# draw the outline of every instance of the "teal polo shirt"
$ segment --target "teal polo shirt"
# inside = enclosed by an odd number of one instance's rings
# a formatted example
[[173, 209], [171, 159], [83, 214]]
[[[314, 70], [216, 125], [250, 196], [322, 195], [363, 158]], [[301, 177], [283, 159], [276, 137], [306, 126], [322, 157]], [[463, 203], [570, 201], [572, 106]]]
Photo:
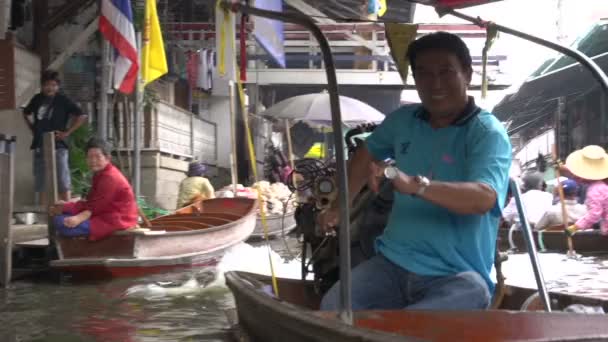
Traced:
[[503, 126], [494, 115], [477, 107], [471, 97], [466, 109], [452, 125], [437, 129], [432, 128], [428, 121], [428, 114], [420, 104], [404, 106], [389, 114], [366, 141], [367, 148], [376, 160], [394, 159], [400, 170], [411, 176], [424, 175], [433, 181], [454, 182], [479, 182], [489, 185], [497, 193], [497, 200], [492, 210], [482, 215], [460, 215], [420, 198], [395, 192], [395, 201], [385, 232], [376, 240], [376, 249], [391, 261], [404, 268], [419, 275], [444, 276], [467, 271], [476, 271], [485, 279], [492, 294], [494, 289], [494, 281], [490, 276], [494, 259], [498, 225], [507, 192], [512, 151], [509, 138]]

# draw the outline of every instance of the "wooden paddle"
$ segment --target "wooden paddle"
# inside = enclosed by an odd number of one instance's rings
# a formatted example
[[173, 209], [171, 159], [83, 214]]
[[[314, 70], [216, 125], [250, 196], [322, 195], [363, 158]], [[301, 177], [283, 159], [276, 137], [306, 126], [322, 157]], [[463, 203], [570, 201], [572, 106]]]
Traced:
[[138, 206], [137, 205], [138, 211], [138, 212], [143, 221], [143, 227], [145, 228], [149, 228], [152, 226], [146, 215], [144, 213], [142, 209]]
[[[568, 220], [569, 222], [563, 189], [560, 179], [560, 168], [562, 165], [557, 156], [556, 144], [552, 145], [552, 157], [554, 161], [555, 175], [557, 182], [556, 186], [557, 186], [560, 199], [564, 231], [567, 231], [568, 227]], [[572, 236], [566, 234], [567, 238], [568, 250], [568, 256], [575, 257], [576, 255], [573, 244]]]

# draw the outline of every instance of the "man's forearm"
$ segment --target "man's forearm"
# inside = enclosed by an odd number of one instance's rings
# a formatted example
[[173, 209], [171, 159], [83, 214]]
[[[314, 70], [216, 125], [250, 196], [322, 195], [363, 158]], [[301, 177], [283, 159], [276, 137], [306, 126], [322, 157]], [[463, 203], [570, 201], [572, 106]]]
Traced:
[[87, 115], [78, 115], [73, 121], [73, 123], [66, 132], [67, 134], [71, 134], [75, 131], [85, 123], [87, 119]]
[[431, 182], [421, 197], [424, 199], [458, 214], [483, 214], [490, 210], [494, 206], [496, 199], [496, 195], [493, 189], [486, 184], [473, 182]]
[[[483, 214], [490, 210], [494, 206], [496, 199], [496, 193], [491, 187], [485, 184], [477, 182], [446, 182], [432, 181], [421, 196], [421, 198], [437, 205], [445, 208], [454, 213], [463, 215], [474, 214]], [[402, 173], [393, 183], [398, 191], [405, 194], [415, 194], [421, 186], [413, 181], [412, 177], [406, 175]]]
[[26, 124], [28, 127], [32, 132], [32, 133], [34, 132], [34, 128], [32, 123], [28, 117], [30, 115], [24, 114], [23, 117], [24, 121], [25, 119]]

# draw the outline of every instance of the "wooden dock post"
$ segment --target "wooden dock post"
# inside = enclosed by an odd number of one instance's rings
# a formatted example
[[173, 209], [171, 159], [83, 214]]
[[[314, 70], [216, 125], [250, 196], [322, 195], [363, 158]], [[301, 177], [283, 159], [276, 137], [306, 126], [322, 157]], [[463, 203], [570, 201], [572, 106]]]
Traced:
[[[47, 204], [47, 208], [45, 208], [48, 212], [48, 206], [54, 204], [58, 201], [57, 178], [57, 173], [55, 151], [55, 132], [48, 132], [43, 134], [43, 153], [45, 172], [45, 181]], [[49, 258], [51, 255], [55, 241], [55, 231], [52, 219], [48, 214], [47, 226], [48, 224]]]
[[12, 273], [12, 248], [11, 225], [13, 205], [14, 181], [14, 165], [16, 137], [8, 137], [0, 134], [0, 285], [7, 287], [11, 281]]

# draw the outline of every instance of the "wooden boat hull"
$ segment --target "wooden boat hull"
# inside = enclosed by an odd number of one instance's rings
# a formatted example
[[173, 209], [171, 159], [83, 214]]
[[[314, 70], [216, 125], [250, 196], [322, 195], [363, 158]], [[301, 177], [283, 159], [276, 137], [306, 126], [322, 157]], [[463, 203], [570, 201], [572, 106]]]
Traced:
[[[573, 240], [574, 248], [577, 253], [588, 254], [599, 254], [608, 253], [608, 236], [601, 235], [598, 230], [591, 230], [589, 231], [583, 231], [579, 232], [573, 236]], [[542, 233], [542, 241], [546, 251], [563, 253], [568, 251], [567, 239], [565, 235], [562, 231], [546, 231]], [[501, 228], [498, 233], [498, 246], [501, 251], [505, 251], [510, 249], [509, 240], [509, 229]], [[515, 230], [513, 233], [513, 241], [517, 249], [521, 251], [527, 251], [527, 249], [523, 234], [521, 230]], [[542, 250], [539, 240], [539, 232], [533, 233], [537, 250]]]
[[[581, 339], [590, 340], [601, 340], [608, 339], [608, 319], [602, 315], [586, 315], [562, 313], [521, 312], [501, 310], [457, 311], [409, 311], [405, 310], [385, 311], [368, 311], [354, 312], [354, 327], [349, 326], [336, 319], [336, 313], [315, 311], [318, 307], [319, 299], [315, 292], [312, 282], [284, 279], [279, 279], [279, 290], [282, 301], [270, 295], [270, 281], [268, 277], [239, 272], [227, 272], [225, 280], [235, 297], [240, 328], [254, 341], [414, 341], [422, 340], [439, 341], [495, 341], [518, 340], [548, 341]], [[514, 294], [518, 289], [512, 288], [508, 293]]]
[[256, 201], [251, 199], [238, 198], [234, 199], [215, 199], [204, 201], [182, 209], [175, 214], [164, 216], [151, 221], [152, 226], [150, 230], [122, 231], [99, 241], [92, 241], [82, 238], [73, 238], [57, 237], [57, 246], [59, 259], [51, 262], [51, 266], [68, 272], [89, 272], [108, 275], [112, 277], [138, 275], [166, 270], [171, 268], [198, 265], [213, 265], [226, 249], [247, 239], [254, 230], [256, 219]]
[[[538, 295], [537, 289], [507, 285], [505, 291], [505, 295], [501, 303], [500, 308], [506, 310], [520, 310], [525, 309], [529, 311], [543, 311], [542, 303]], [[608, 300], [606, 299], [559, 292], [550, 292], [549, 295], [552, 305], [552, 309], [557, 310], [563, 310], [569, 306], [574, 304], [578, 304], [595, 307], [602, 307], [605, 312], [608, 312]]]
[[[271, 237], [286, 235], [292, 231], [296, 228], [296, 223], [294, 213], [284, 215], [276, 215], [270, 216], [266, 218], [268, 229], [268, 236]], [[258, 241], [264, 239], [265, 237], [264, 227], [263, 227], [261, 218], [258, 215], [255, 228], [249, 239], [249, 240], [254, 241]]]

